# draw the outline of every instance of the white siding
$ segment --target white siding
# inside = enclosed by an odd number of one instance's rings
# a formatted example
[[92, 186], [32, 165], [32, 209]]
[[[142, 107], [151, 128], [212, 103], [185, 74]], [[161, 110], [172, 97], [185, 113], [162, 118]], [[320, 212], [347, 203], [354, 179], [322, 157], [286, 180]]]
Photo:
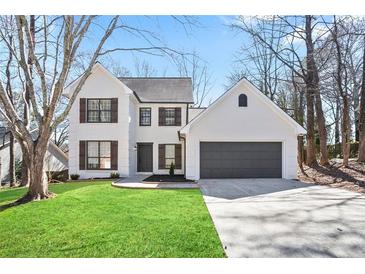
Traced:
[[[121, 176], [129, 176], [129, 125], [130, 121], [129, 106], [129, 95], [117, 81], [113, 76], [106, 73], [100, 69], [96, 69], [85, 83], [73, 105], [69, 117], [70, 121], [69, 138], [69, 174], [79, 174], [81, 178], [104, 177], [110, 176], [111, 170], [96, 171], [90, 170], [79, 170], [79, 140], [105, 140], [118, 141], [118, 171]], [[118, 98], [118, 123], [79, 123], [79, 98]]]
[[189, 113], [188, 117], [189, 119], [189, 123], [192, 120], [203, 111], [207, 108], [189, 108]]
[[[118, 171], [122, 177], [135, 175], [137, 171], [137, 142], [153, 142], [153, 173], [160, 174], [166, 174], [169, 170], [158, 170], [158, 144], [175, 144], [182, 143], [178, 137], [178, 130], [186, 124], [186, 112], [187, 104], [148, 103], [144, 104], [139, 103], [133, 95], [126, 94], [126, 90], [117, 82], [118, 80], [103, 70], [96, 69], [86, 82], [83, 88], [80, 92], [70, 112], [69, 157], [69, 174], [79, 174], [80, 178], [109, 177], [111, 170], [100, 171], [84, 170], [79, 170], [79, 140], [118, 140]], [[79, 98], [114, 98], [118, 96], [118, 123], [79, 123]], [[158, 107], [181, 107], [181, 127], [169, 126], [158, 126]], [[151, 126], [139, 126], [139, 107], [151, 107]], [[183, 174], [184, 166], [184, 159], [182, 159], [182, 169], [176, 170], [176, 174]], [[182, 146], [182, 155], [184, 150]]]
[[[258, 96], [254, 90], [244, 82], [234, 88], [216, 104], [212, 108], [209, 113], [203, 116], [191, 126], [189, 133], [187, 134], [186, 177], [189, 179], [200, 179], [199, 154], [199, 143], [202, 141], [218, 141], [227, 142], [231, 141], [240, 142], [260, 142], [273, 141], [282, 142], [283, 152], [282, 174], [284, 178], [296, 178], [297, 174], [297, 164], [296, 160], [297, 154], [297, 137], [293, 127], [289, 125], [287, 121], [280, 117]], [[248, 107], [238, 107], [238, 94], [245, 93], [248, 98]]]
[[[158, 169], [158, 144], [182, 144], [182, 157], [184, 157], [184, 147], [183, 142], [180, 141], [178, 137], [178, 132], [186, 123], [186, 114], [187, 104], [137, 104], [136, 107], [136, 135], [136, 140], [135, 145], [139, 142], [153, 142], [153, 173], [158, 174], [168, 174], [168, 170], [164, 169], [162, 170]], [[158, 123], [159, 113], [158, 111], [159, 107], [170, 108], [181, 107], [181, 126], [159, 126]], [[151, 107], [151, 126], [139, 126], [139, 107]], [[184, 159], [182, 159], [182, 169], [176, 170], [175, 173], [178, 174], [184, 174]]]

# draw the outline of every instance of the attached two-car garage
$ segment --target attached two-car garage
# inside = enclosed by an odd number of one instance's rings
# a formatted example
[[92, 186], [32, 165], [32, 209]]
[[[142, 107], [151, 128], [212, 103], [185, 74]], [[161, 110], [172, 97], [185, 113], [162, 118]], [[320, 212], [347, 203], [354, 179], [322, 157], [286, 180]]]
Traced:
[[200, 178], [282, 178], [282, 142], [200, 142]]
[[305, 129], [294, 120], [254, 86], [246, 80], [242, 79], [186, 125], [180, 130], [179, 135], [184, 142], [185, 168], [185, 175], [187, 179], [197, 180], [211, 178], [279, 178], [292, 179], [297, 178], [297, 137], [306, 133]]

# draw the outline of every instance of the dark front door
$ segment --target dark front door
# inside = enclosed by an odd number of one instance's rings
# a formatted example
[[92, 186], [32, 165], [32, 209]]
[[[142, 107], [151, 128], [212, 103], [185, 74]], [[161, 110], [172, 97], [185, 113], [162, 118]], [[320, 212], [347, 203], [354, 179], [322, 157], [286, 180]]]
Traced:
[[200, 177], [203, 178], [282, 178], [282, 142], [200, 142]]
[[153, 170], [153, 144], [151, 143], [138, 143], [137, 146], [137, 171], [140, 172], [152, 172]]

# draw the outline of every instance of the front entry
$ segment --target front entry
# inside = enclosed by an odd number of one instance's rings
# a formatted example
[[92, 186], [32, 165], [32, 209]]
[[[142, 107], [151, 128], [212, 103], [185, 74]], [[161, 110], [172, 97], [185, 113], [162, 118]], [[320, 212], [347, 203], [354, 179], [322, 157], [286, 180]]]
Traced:
[[152, 172], [153, 170], [153, 144], [151, 143], [138, 143], [137, 146], [137, 172]]

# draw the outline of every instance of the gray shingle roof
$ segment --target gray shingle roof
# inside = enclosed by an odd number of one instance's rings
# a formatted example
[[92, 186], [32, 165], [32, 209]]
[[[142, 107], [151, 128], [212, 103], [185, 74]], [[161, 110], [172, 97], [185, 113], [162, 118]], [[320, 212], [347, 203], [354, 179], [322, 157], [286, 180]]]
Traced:
[[119, 79], [133, 91], [141, 102], [146, 102], [153, 103], [151, 102], [176, 103], [193, 103], [192, 84], [191, 78], [166, 77], [153, 77], [149, 78], [129, 77], [120, 77]]

